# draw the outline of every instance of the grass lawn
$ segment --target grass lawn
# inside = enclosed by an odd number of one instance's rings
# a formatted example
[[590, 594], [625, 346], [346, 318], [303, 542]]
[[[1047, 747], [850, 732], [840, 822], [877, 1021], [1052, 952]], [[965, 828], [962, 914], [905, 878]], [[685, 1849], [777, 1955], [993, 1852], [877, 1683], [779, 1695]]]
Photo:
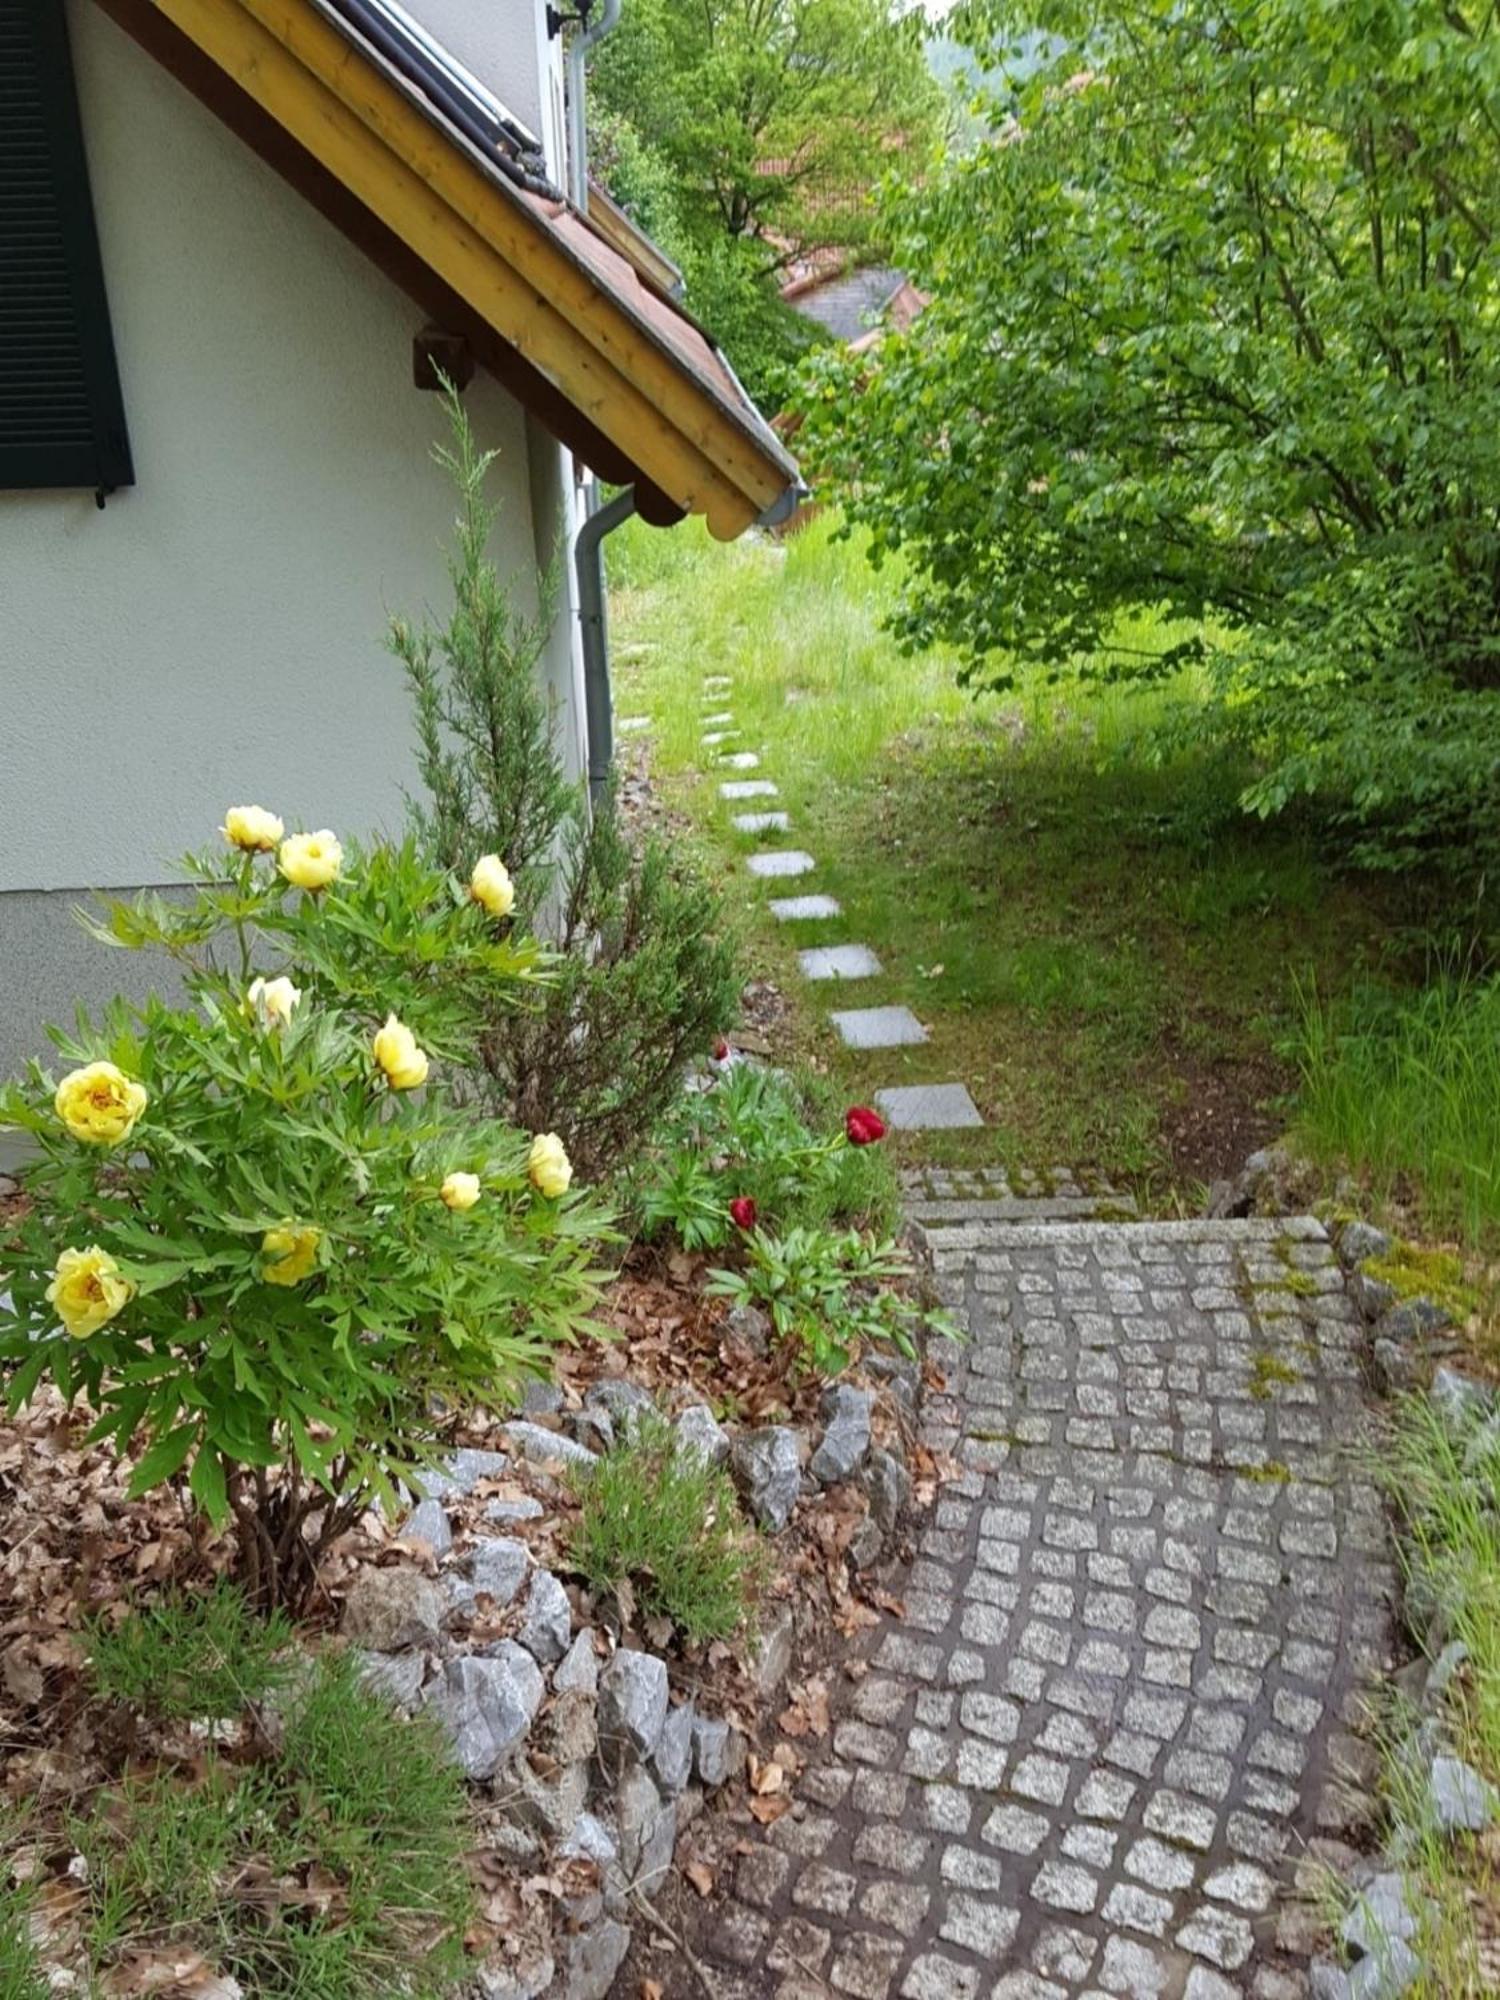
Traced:
[[[890, 1083], [964, 1080], [981, 1108], [986, 1130], [924, 1137], [924, 1159], [1092, 1167], [1128, 1179], [1160, 1201], [1188, 1198], [1284, 1125], [1299, 991], [1334, 996], [1402, 955], [1395, 917], [1412, 920], [1412, 893], [1332, 873], [1308, 832], [1247, 822], [1234, 805], [1243, 774], [1224, 754], [1202, 745], [1164, 754], [1151, 727], [1190, 692], [1034, 686], [1019, 697], [969, 696], [943, 653], [903, 658], [880, 626], [895, 578], [875, 573], [825, 516], [784, 546], [756, 540], [721, 549], [690, 525], [667, 536], [636, 528], [611, 544], [618, 709], [652, 716], [652, 771], [743, 913], [751, 965], [791, 998], [797, 1051], [830, 1068], [852, 1099]], [[826, 1018], [831, 1009], [905, 1003], [931, 1031], [925, 1046], [862, 1054], [845, 1051]], [[797, 946], [845, 940], [872, 946], [885, 970], [874, 980], [809, 984], [797, 972]], [[778, 926], [764, 907], [773, 894], [831, 891], [845, 911], [834, 923]], [[806, 848], [818, 870], [790, 884], [753, 880], [743, 857], [769, 843]], [[781, 796], [731, 807], [716, 792], [724, 776], [772, 777]], [[731, 814], [771, 806], [790, 813], [786, 834], [738, 834]], [[703, 717], [732, 709], [734, 737], [704, 748]], [[743, 774], [717, 768], [720, 750], [759, 751], [762, 769]], [[730, 675], [732, 695], [705, 700], [702, 680]]]

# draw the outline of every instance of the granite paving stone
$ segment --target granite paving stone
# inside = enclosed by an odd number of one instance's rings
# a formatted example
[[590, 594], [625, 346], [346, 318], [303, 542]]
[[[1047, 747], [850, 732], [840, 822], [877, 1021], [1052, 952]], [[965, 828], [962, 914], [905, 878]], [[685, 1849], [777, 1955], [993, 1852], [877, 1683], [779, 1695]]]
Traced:
[[830, 1019], [845, 1045], [857, 1049], [877, 1049], [926, 1043], [929, 1032], [907, 1007], [895, 1005], [862, 1009], [831, 1012]]
[[796, 922], [832, 919], [842, 914], [841, 905], [831, 895], [814, 893], [788, 898], [771, 900], [768, 906], [774, 918], [780, 922]]
[[804, 950], [799, 953], [799, 962], [803, 975], [813, 981], [840, 979], [858, 979], [880, 975], [883, 969], [880, 961], [869, 948], [861, 944], [842, 944]]
[[[1358, 1317], [1325, 1310], [1342, 1281], [1320, 1224], [1305, 1218], [1117, 1220], [1103, 1188], [1062, 1171], [1045, 1187], [990, 1170], [932, 1169], [912, 1188], [935, 1281], [967, 1339], [936, 1344], [945, 1384], [924, 1406], [925, 1441], [951, 1470], [913, 1534], [914, 1555], [821, 1746], [798, 1784], [798, 1816], [747, 1842], [726, 1882], [730, 1914], [709, 1899], [696, 1938], [708, 1962], [739, 1967], [745, 2000], [777, 2000], [796, 1977], [808, 1992], [894, 2000], [1089, 2000], [1136, 1994], [1163, 2000], [1273, 2000], [1305, 1995], [1318, 1926], [1295, 1873], [1328, 1834], [1328, 1798], [1369, 1782], [1372, 1747], [1349, 1729], [1364, 1685], [1392, 1667], [1395, 1573], [1380, 1500], [1352, 1447], [1366, 1434]], [[812, 1940], [796, 1957], [747, 1963], [746, 1948], [774, 1935]], [[1271, 1350], [1288, 1373], [1253, 1390], [1255, 1354]], [[1315, 1289], [1271, 1287], [1272, 1269], [1306, 1272]]]

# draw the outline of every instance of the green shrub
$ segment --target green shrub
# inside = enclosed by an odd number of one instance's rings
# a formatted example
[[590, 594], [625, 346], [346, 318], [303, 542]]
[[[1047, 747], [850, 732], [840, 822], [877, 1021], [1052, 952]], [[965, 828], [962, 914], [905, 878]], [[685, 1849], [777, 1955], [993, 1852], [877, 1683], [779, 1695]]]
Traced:
[[287, 1651], [293, 1636], [290, 1621], [278, 1610], [263, 1618], [254, 1615], [242, 1592], [223, 1580], [197, 1596], [174, 1592], [155, 1605], [131, 1609], [113, 1628], [103, 1618], [92, 1621], [84, 1630], [91, 1678], [99, 1694], [162, 1720], [212, 1719], [235, 1715], [248, 1706], [257, 1706], [285, 1684], [292, 1667]]
[[848, 1366], [864, 1345], [893, 1346], [908, 1356], [915, 1354], [914, 1333], [924, 1325], [952, 1334], [953, 1329], [943, 1315], [932, 1313], [894, 1285], [915, 1275], [911, 1259], [892, 1241], [875, 1239], [857, 1230], [838, 1233], [819, 1228], [794, 1228], [779, 1237], [757, 1227], [744, 1238], [742, 1268], [712, 1271], [707, 1288], [711, 1294], [767, 1311], [779, 1339], [793, 1343], [819, 1373], [836, 1373]]
[[456, 550], [450, 564], [455, 606], [442, 628], [395, 622], [390, 639], [413, 693], [424, 796], [411, 810], [420, 841], [437, 866], [466, 875], [481, 853], [501, 856], [514, 881], [514, 919], [547, 935], [557, 950], [547, 978], [518, 1009], [514, 995], [476, 969], [467, 990], [481, 1022], [471, 1063], [486, 1101], [500, 1114], [561, 1135], [584, 1177], [601, 1180], [626, 1159], [678, 1088], [684, 1063], [731, 1023], [738, 1008], [739, 975], [716, 895], [654, 836], [636, 853], [625, 837], [612, 788], [593, 802], [566, 778], [540, 670], [548, 632], [550, 591], [535, 616], [523, 611], [487, 553], [496, 513], [483, 494], [491, 456], [477, 451], [462, 407], [450, 398], [454, 444], [437, 455], [454, 477], [460, 500]]
[[646, 1233], [670, 1230], [688, 1249], [719, 1248], [737, 1235], [729, 1204], [747, 1198], [755, 1203], [756, 1218], [765, 1228], [816, 1228], [855, 1221], [888, 1226], [896, 1206], [894, 1169], [881, 1146], [849, 1144], [845, 1133], [819, 1139], [808, 1121], [828, 1119], [833, 1101], [827, 1084], [797, 1084], [781, 1072], [742, 1061], [716, 1071], [702, 1090], [681, 1094], [661, 1122], [654, 1145], [633, 1180], [633, 1195]]
[[[583, 1335], [599, 1283], [591, 1261], [604, 1218], [579, 1192], [556, 1198], [567, 1177], [555, 1140], [459, 1110], [444, 1088], [476, 1032], [467, 997], [478, 984], [517, 1001], [537, 978], [538, 947], [503, 937], [465, 890], [403, 848], [341, 849], [330, 834], [282, 839], [242, 812], [225, 821], [239, 856], [226, 881], [223, 852], [189, 858], [190, 900], [117, 906], [100, 933], [116, 945], [162, 947], [182, 971], [187, 1005], [114, 1006], [54, 1039], [70, 1070], [60, 1080], [33, 1062], [27, 1083], [0, 1091], [0, 1125], [28, 1133], [39, 1155], [23, 1176], [30, 1201], [0, 1248], [10, 1295], [0, 1303], [0, 1363], [10, 1368], [9, 1407], [20, 1408], [45, 1376], [101, 1414], [91, 1434], [128, 1451], [142, 1434], [131, 1493], [177, 1482], [215, 1524], [233, 1522], [245, 1587], [260, 1606], [301, 1601], [321, 1552], [370, 1503], [432, 1455], [431, 1398], [455, 1407], [517, 1390], [524, 1373], [546, 1371], [554, 1343]], [[288, 881], [323, 884], [290, 897]]]
[[1326, 1001], [1312, 988], [1300, 995], [1300, 1021], [1288, 1051], [1300, 1070], [1295, 1130], [1315, 1158], [1348, 1162], [1384, 1195], [1409, 1181], [1419, 1193], [1424, 1216], [1434, 1228], [1458, 1231], [1474, 1247], [1500, 1243], [1500, 978], [1448, 968], [1413, 996], [1369, 985], [1338, 1001]]
[[724, 1471], [707, 1465], [698, 1454], [680, 1447], [674, 1431], [660, 1417], [647, 1414], [633, 1422], [629, 1435], [576, 1480], [581, 1512], [570, 1536], [569, 1557], [592, 1588], [630, 1597], [643, 1614], [669, 1617], [691, 1642], [728, 1638], [753, 1622], [755, 1599], [764, 1576], [763, 1551], [743, 1521], [733, 1485]]
[[[135, 1949], [198, 1951], [214, 1969], [268, 2000], [380, 2000], [394, 1990], [424, 2000], [450, 1992], [464, 1967], [463, 1934], [471, 1902], [464, 1857], [472, 1836], [465, 1788], [436, 1731], [421, 1719], [407, 1721], [366, 1692], [346, 1655], [322, 1655], [285, 1708], [281, 1748], [260, 1765], [229, 1763], [210, 1756], [193, 1779], [165, 1767], [124, 1778], [71, 1818], [66, 1834], [87, 1865], [83, 1934], [93, 1969], [101, 1975], [127, 1962]], [[171, 1670], [185, 1677], [189, 1662], [169, 1660]]]

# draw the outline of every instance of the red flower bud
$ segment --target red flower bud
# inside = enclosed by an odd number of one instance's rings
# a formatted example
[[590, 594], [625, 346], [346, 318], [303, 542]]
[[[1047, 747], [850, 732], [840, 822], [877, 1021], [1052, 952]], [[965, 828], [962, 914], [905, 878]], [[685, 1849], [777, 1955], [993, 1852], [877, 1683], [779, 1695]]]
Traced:
[[722, 1036], [716, 1040], [713, 1050], [713, 1058], [716, 1062], [723, 1063], [729, 1059], [731, 1052], [730, 1043]]
[[757, 1205], [754, 1199], [748, 1196], [741, 1196], [732, 1200], [729, 1205], [729, 1213], [736, 1226], [745, 1232], [755, 1228], [757, 1218]]
[[879, 1142], [886, 1136], [887, 1127], [881, 1117], [871, 1108], [860, 1106], [850, 1107], [845, 1116], [845, 1130], [850, 1145], [863, 1146]]

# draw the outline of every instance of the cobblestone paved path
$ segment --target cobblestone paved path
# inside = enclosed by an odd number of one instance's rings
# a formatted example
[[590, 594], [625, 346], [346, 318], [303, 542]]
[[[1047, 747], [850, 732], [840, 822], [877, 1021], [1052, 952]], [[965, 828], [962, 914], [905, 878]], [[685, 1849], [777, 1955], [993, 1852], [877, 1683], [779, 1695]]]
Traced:
[[1361, 1685], [1388, 1665], [1395, 1583], [1380, 1501], [1350, 1453], [1363, 1424], [1358, 1318], [1318, 1222], [1100, 1221], [1077, 1186], [1029, 1203], [992, 1184], [976, 1205], [932, 1175], [922, 1202], [936, 1273], [969, 1338], [944, 1356], [947, 1389], [927, 1405], [929, 1439], [963, 1468], [943, 1489], [903, 1588], [904, 1618], [877, 1635], [822, 1763], [803, 1774], [797, 1809], [746, 1845], [704, 1943], [723, 1993], [747, 2000], [1065, 2000], [1065, 1996], [1151, 1996], [1151, 2000], [1289, 2000], [1307, 1993], [1308, 1904], [1292, 1892], [1298, 1869], [1357, 1820], [1368, 1748], [1352, 1730]]

